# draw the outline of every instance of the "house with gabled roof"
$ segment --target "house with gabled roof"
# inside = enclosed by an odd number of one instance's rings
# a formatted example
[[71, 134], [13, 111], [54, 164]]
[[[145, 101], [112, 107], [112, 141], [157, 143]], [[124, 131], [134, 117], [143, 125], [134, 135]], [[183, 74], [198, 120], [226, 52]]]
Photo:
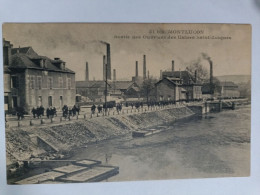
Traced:
[[[10, 93], [8, 96], [8, 105], [9, 111], [14, 110], [18, 107], [22, 107], [29, 113], [33, 107], [42, 106], [46, 108], [52, 106], [57, 108], [55, 109], [61, 109], [64, 105], [73, 106], [75, 103], [76, 88], [75, 87], [75, 72], [67, 68], [65, 62], [59, 58], [50, 59], [49, 57], [39, 55], [30, 47], [13, 48], [11, 43], [3, 39], [4, 63], [5, 70], [9, 69], [10, 83]], [[6, 78], [4, 82], [9, 82]]]
[[162, 78], [175, 79], [175, 83], [176, 81], [182, 88], [186, 90], [186, 100], [188, 100], [201, 99], [202, 97], [202, 89], [201, 91], [202, 84], [197, 77], [195, 72], [195, 75], [193, 75], [188, 71], [164, 71], [166, 72], [162, 72]]
[[177, 101], [186, 99], [186, 90], [182, 87], [181, 82], [182, 81], [178, 78], [164, 77], [162, 79], [155, 84], [155, 87], [156, 101]]

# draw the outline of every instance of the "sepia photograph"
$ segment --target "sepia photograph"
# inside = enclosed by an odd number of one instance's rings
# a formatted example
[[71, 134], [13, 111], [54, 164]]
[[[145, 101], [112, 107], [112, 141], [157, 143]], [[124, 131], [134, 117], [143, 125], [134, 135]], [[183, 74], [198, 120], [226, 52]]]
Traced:
[[15, 185], [30, 184], [50, 184], [160, 180], [231, 177], [250, 177], [251, 131], [251, 24], [212, 24], [134, 23], [4, 23], [2, 27], [3, 55], [4, 99], [7, 184]]

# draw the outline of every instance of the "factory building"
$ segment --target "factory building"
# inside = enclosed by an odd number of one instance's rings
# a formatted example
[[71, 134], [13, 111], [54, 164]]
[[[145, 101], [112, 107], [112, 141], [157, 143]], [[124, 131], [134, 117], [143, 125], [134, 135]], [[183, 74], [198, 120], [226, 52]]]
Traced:
[[34, 51], [32, 47], [13, 48], [13, 45], [9, 41], [3, 40], [4, 73], [5, 89], [5, 103], [6, 111], [10, 113], [14, 112], [17, 107], [23, 107], [28, 114], [33, 107], [42, 106], [46, 108], [50, 106], [56, 107], [56, 109], [61, 109], [64, 105], [73, 106], [75, 103], [76, 88], [75, 87], [75, 72], [74, 72], [66, 67], [66, 63], [59, 58], [54, 58], [53, 60], [45, 56], [40, 56]]
[[232, 98], [236, 97], [240, 97], [240, 93], [238, 85], [237, 86], [234, 82], [228, 81], [226, 82], [220, 82], [220, 86], [221, 90], [220, 96], [224, 98], [228, 97], [232, 97]]
[[[108, 81], [107, 92], [107, 100], [109, 101], [113, 101], [117, 99], [138, 98], [140, 95], [140, 88], [137, 83], [136, 83], [132, 81]], [[92, 102], [104, 102], [105, 81], [76, 81], [76, 93], [87, 98], [87, 101]]]
[[197, 78], [197, 74], [196, 70], [194, 77], [190, 72], [186, 71], [175, 71], [174, 66], [174, 61], [172, 61], [172, 66], [171, 71], [160, 71], [161, 79], [160, 81], [156, 83], [156, 98], [158, 101], [163, 100], [171, 100], [176, 101], [181, 100], [179, 99], [190, 101], [188, 100], [201, 99], [202, 97], [201, 84], [198, 80]]
[[181, 81], [179, 78], [175, 78], [165, 77], [159, 81], [155, 84], [155, 87], [156, 101], [173, 101], [186, 100], [186, 91], [183, 87], [182, 89]]

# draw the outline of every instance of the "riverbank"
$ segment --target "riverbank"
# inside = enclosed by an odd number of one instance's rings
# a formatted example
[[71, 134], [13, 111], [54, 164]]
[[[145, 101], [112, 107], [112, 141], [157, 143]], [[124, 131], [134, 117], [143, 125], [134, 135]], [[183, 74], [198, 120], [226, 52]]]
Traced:
[[73, 150], [75, 151], [78, 148], [87, 147], [88, 144], [95, 143], [129, 133], [134, 130], [147, 128], [190, 116], [195, 114], [188, 108], [184, 106], [182, 107], [175, 107], [147, 112], [139, 113], [138, 112], [132, 113], [108, 116], [103, 116], [74, 121], [62, 124], [52, 124], [36, 126], [20, 127], [10, 127], [6, 133], [6, 143], [7, 165], [12, 165], [18, 161], [43, 160], [62, 158], [68, 154]]

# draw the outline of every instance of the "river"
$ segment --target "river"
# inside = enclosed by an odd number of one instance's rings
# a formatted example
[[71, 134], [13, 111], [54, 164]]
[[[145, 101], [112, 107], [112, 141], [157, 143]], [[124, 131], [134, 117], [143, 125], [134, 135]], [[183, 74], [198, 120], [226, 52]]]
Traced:
[[194, 117], [175, 122], [170, 123], [155, 127], [155, 129], [164, 129], [164, 131], [154, 135], [142, 138], [132, 138], [131, 134], [89, 145], [78, 150], [70, 159], [87, 159], [100, 160], [103, 164], [117, 166], [119, 167], [119, 174], [108, 179], [107, 181], [155, 180], [164, 179], [197, 178], [250, 176], [250, 122], [251, 106], [241, 107], [235, 110], [225, 110], [219, 113], [211, 113], [200, 118]]

